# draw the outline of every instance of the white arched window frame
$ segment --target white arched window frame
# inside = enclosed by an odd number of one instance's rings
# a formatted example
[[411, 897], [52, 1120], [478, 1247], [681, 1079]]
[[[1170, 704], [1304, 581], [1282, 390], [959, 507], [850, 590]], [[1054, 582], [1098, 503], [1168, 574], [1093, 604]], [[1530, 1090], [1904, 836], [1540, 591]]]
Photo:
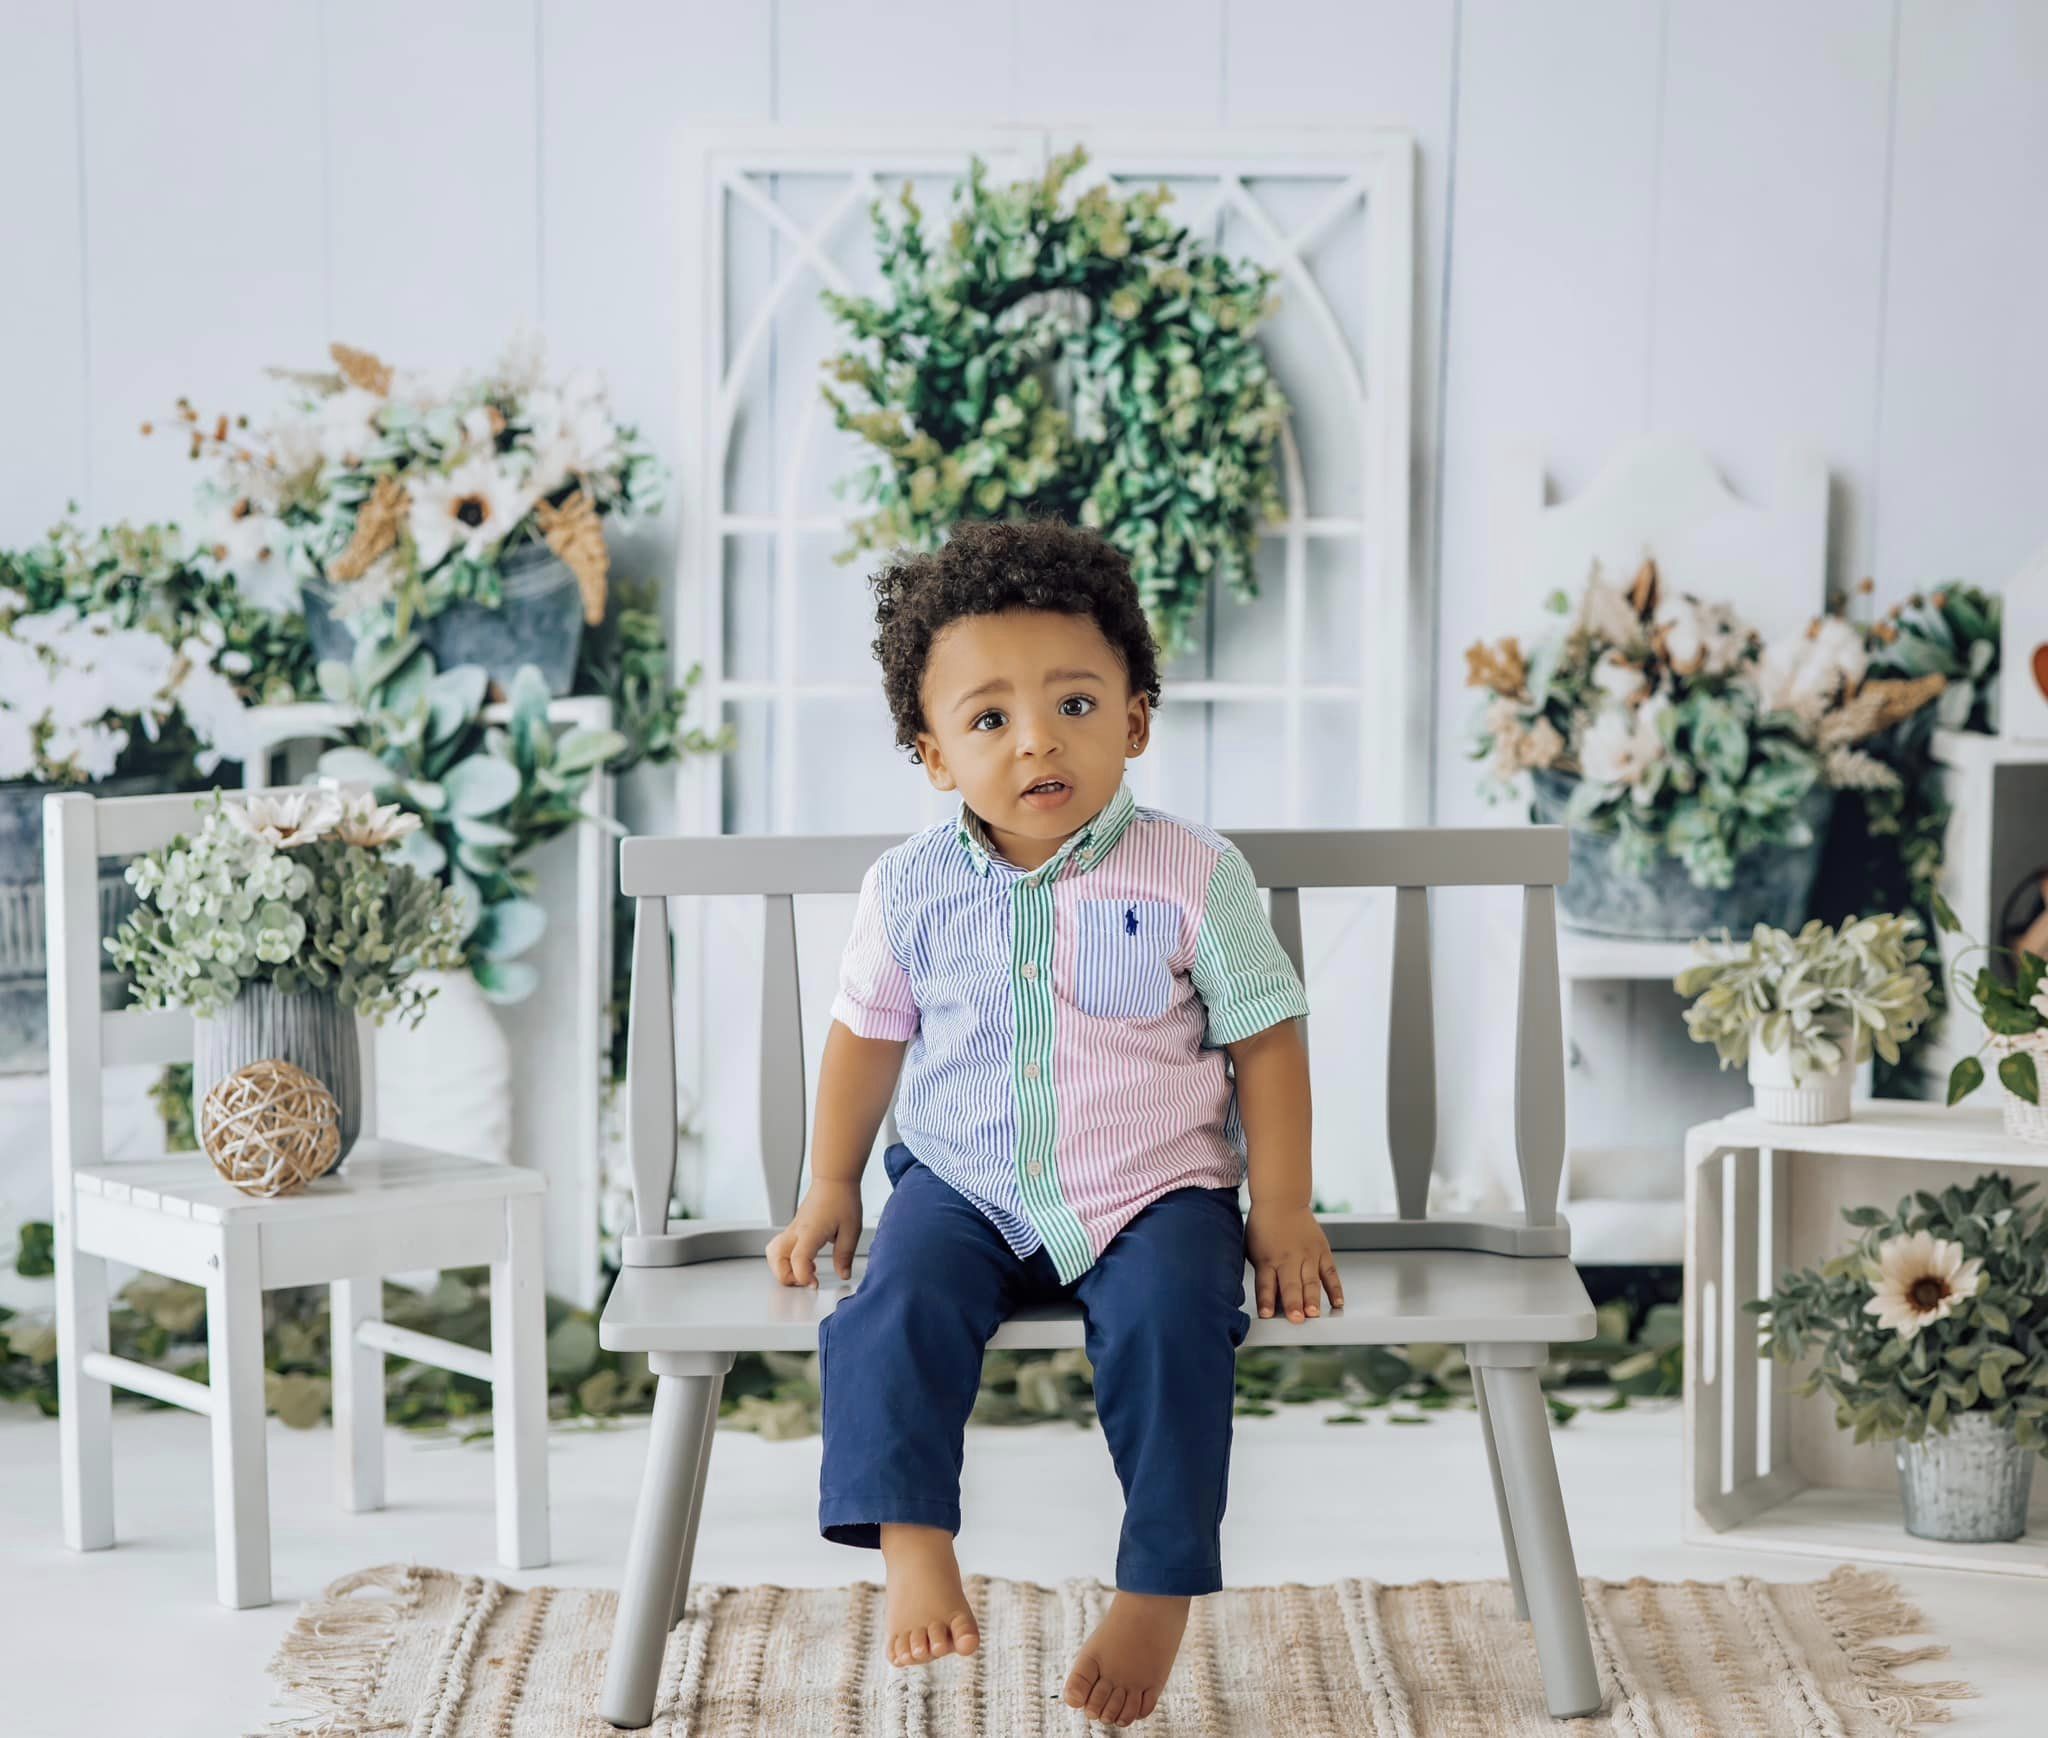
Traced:
[[[683, 146], [681, 525], [673, 639], [681, 664], [702, 662], [701, 718], [738, 727], [732, 756], [689, 758], [679, 771], [678, 822], [688, 832], [909, 831], [949, 813], [953, 804], [900, 765], [871, 657], [867, 565], [834, 562], [857, 504], [831, 487], [869, 457], [837, 428], [819, 391], [821, 362], [842, 345], [817, 292], [875, 290], [869, 208], [911, 182], [927, 218], [942, 220], [971, 153], [984, 158], [993, 183], [1038, 173], [1076, 142], [1089, 148], [1081, 183], [1173, 187], [1175, 215], [1203, 242], [1276, 271], [1280, 309], [1261, 336], [1293, 411], [1278, 453], [1286, 519], [1261, 531], [1256, 604], [1211, 599], [1197, 650], [1168, 666], [1153, 750], [1132, 768], [1139, 800], [1223, 826], [1412, 825], [1426, 810], [1427, 611], [1410, 558], [1414, 148], [1406, 134], [1376, 130], [1135, 136], [1068, 129], [994, 127], [873, 131], [713, 130], [688, 133]], [[751, 1018], [706, 1020], [701, 996], [685, 990], [678, 1011], [683, 1081], [696, 1081], [700, 1126], [715, 1138], [752, 1120], [745, 1092], [724, 1103], [723, 1079], [746, 1079]], [[686, 921], [678, 927], [679, 984], [749, 983], [746, 937]], [[686, 1163], [684, 1189], [711, 1210], [749, 1210], [693, 1183]], [[830, 964], [830, 943], [807, 947], [806, 977]]]

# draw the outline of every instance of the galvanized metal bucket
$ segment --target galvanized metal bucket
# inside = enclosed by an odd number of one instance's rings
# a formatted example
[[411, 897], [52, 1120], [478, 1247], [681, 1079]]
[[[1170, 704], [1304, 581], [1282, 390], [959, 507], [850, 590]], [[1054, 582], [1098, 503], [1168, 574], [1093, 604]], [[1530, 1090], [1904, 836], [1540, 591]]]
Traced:
[[1968, 1412], [1952, 1416], [1947, 1435], [1930, 1432], [1918, 1445], [1901, 1440], [1895, 1446], [1906, 1532], [1917, 1537], [1957, 1543], [2009, 1542], [2024, 1535], [2036, 1453], [2019, 1447], [2011, 1427], [1996, 1425], [1988, 1413]]
[[[1731, 885], [1723, 890], [1695, 886], [1683, 861], [1661, 852], [1646, 873], [1627, 872], [1614, 864], [1611, 838], [1590, 828], [1570, 827], [1568, 881], [1558, 889], [1559, 918], [1567, 928], [1611, 937], [1645, 940], [1689, 940], [1725, 929], [1744, 938], [1758, 922], [1795, 932], [1808, 916], [1834, 795], [1829, 787], [1815, 785], [1798, 809], [1813, 835], [1809, 845], [1755, 848], [1736, 860]], [[1541, 824], [1564, 825], [1576, 780], [1549, 772], [1532, 772], [1532, 818]]]

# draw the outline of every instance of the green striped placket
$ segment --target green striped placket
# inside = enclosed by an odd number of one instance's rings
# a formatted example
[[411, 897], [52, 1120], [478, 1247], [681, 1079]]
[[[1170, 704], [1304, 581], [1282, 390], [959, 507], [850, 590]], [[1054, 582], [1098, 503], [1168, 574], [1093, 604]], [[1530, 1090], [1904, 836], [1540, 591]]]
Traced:
[[[1052, 987], [1054, 920], [1053, 882], [1077, 861], [1083, 872], [1104, 857], [1127, 827], [1136, 804], [1125, 784], [1092, 822], [1068, 839], [1045, 865], [1012, 881], [1012, 976], [1015, 1041], [1013, 1075], [1018, 1131], [1017, 1154], [1018, 1178], [1027, 1212], [1041, 1236], [1063, 1285], [1085, 1271], [1094, 1258], [1082, 1225], [1060, 1190], [1056, 1169], [1057, 1109], [1053, 1086], [1056, 1003]], [[989, 860], [963, 805], [960, 834], [984, 874]]]

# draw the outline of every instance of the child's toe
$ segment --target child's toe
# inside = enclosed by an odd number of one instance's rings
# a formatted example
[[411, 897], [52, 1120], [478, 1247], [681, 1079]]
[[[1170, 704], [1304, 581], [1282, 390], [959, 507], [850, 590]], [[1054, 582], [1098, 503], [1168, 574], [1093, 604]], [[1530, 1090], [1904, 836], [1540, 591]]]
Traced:
[[954, 1651], [964, 1656], [977, 1651], [979, 1640], [978, 1626], [971, 1613], [963, 1612], [956, 1615], [952, 1621], [950, 1634]]
[[928, 1646], [932, 1657], [937, 1658], [950, 1652], [952, 1648], [952, 1639], [950, 1626], [944, 1622], [934, 1622], [928, 1626], [927, 1633]]
[[1129, 1695], [1125, 1689], [1119, 1687], [1113, 1691], [1105, 1703], [1101, 1717], [1105, 1723], [1119, 1725], [1123, 1723]]
[[1079, 1708], [1084, 1705], [1096, 1687], [1100, 1670], [1098, 1662], [1090, 1655], [1083, 1654], [1077, 1660], [1065, 1684], [1063, 1699], [1069, 1707]]
[[1117, 1686], [1105, 1679], [1098, 1678], [1085, 1703], [1086, 1709], [1092, 1718], [1102, 1719], [1110, 1697], [1116, 1692]]

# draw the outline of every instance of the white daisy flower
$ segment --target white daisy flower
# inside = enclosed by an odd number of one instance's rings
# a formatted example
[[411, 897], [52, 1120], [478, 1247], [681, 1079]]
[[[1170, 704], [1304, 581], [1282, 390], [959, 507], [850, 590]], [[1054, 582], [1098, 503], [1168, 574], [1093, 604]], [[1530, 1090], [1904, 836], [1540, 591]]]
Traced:
[[454, 550], [473, 560], [483, 559], [522, 521], [534, 502], [499, 465], [487, 458], [471, 459], [444, 475], [417, 473], [410, 484], [410, 523], [421, 571], [432, 570]]
[[1960, 1243], [1935, 1238], [1925, 1229], [1911, 1235], [1889, 1239], [1879, 1246], [1880, 1279], [1864, 1310], [1878, 1318], [1880, 1326], [1897, 1331], [1903, 1339], [1911, 1340], [1920, 1330], [1947, 1317], [1958, 1302], [1975, 1295], [1982, 1265], [1975, 1257], [1965, 1261]]
[[272, 795], [253, 795], [225, 803], [225, 812], [231, 823], [243, 832], [283, 851], [319, 841], [335, 828], [342, 816], [342, 802], [334, 792], [309, 786]]
[[362, 794], [345, 800], [334, 832], [347, 844], [372, 849], [377, 849], [402, 839], [419, 829], [422, 823], [419, 816], [393, 804], [378, 805], [370, 795]]

